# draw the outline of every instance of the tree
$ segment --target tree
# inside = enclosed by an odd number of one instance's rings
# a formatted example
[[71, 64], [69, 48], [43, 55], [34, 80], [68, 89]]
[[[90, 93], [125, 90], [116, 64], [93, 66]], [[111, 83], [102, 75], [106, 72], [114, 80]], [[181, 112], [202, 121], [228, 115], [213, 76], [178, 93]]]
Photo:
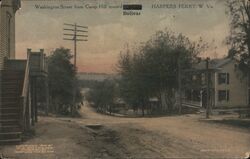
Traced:
[[182, 69], [190, 68], [192, 64], [198, 60], [197, 55], [208, 47], [201, 39], [197, 42], [191, 42], [188, 38], [181, 34], [177, 34], [166, 29], [163, 31], [159, 31], [154, 35], [142, 46], [132, 51], [128, 50], [125, 53], [121, 54], [118, 64], [118, 70], [121, 75], [121, 93], [126, 101], [130, 104], [135, 105], [141, 107], [144, 115], [144, 108], [148, 103], [150, 97], [157, 97], [160, 99], [163, 111], [170, 112], [173, 110], [175, 92], [178, 87], [178, 61], [180, 60], [181, 65]]
[[227, 38], [227, 44], [231, 47], [229, 51], [229, 57], [240, 56], [241, 61], [240, 64], [240, 70], [241, 68], [246, 75], [249, 71], [250, 63], [249, 64], [250, 58], [250, 1], [248, 0], [228, 0], [227, 3], [228, 10], [227, 12], [230, 17], [230, 34]]
[[[239, 55], [240, 57], [239, 69], [242, 70], [244, 78], [246, 76], [250, 77], [250, 25], [250, 1], [248, 0], [228, 0], [227, 3], [228, 9], [228, 13], [230, 17], [231, 22], [230, 25], [230, 34], [227, 38], [227, 42], [230, 47], [232, 48], [230, 48], [228, 56], [230, 57], [234, 57]], [[248, 111], [248, 116], [250, 116], [250, 111]]]
[[147, 84], [147, 80], [145, 80], [145, 74], [144, 72], [145, 68], [144, 59], [144, 55], [137, 51], [141, 51], [139, 49], [135, 50], [133, 51], [135, 51], [133, 55], [131, 55], [129, 49], [126, 50], [128, 51], [124, 54], [120, 53], [120, 58], [117, 66], [119, 72], [121, 76], [121, 79], [119, 80], [120, 96], [130, 105], [131, 105], [135, 112], [136, 109], [141, 108], [143, 116], [144, 114], [145, 104], [146, 104], [149, 97], [149, 90]]
[[94, 108], [98, 111], [106, 113], [104, 112], [108, 111], [111, 114], [113, 110], [115, 95], [115, 83], [114, 81], [110, 79], [103, 80], [105, 81], [94, 83], [96, 84], [92, 87], [87, 96], [88, 96], [88, 100], [93, 103]]
[[[80, 88], [77, 84], [76, 75], [76, 71], [72, 63], [71, 62], [72, 56], [69, 49], [67, 49], [60, 47], [62, 48], [58, 48], [54, 51], [51, 53], [53, 54], [48, 57], [48, 69], [49, 89], [49, 93], [51, 97], [51, 110], [54, 112], [62, 114], [68, 114], [72, 111], [72, 107], [77, 108], [73, 110], [76, 110], [79, 108], [79, 104], [82, 100], [81, 94], [80, 92]], [[76, 103], [73, 103], [73, 97], [74, 93], [76, 96]], [[76, 93], [72, 92], [76, 90]], [[76, 89], [73, 88], [76, 87]]]

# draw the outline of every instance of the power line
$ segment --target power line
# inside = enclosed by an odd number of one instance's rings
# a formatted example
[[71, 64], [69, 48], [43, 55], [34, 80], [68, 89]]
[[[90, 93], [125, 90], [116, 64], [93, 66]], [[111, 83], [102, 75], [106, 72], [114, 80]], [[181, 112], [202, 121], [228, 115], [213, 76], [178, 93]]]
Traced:
[[[88, 30], [85, 30], [89, 28], [86, 26], [77, 25], [76, 23], [74, 24], [72, 24], [64, 23], [65, 28], [62, 29], [65, 31], [63, 40], [73, 41], [74, 43], [74, 66], [76, 70], [77, 64], [77, 42], [84, 41], [89, 41], [86, 38], [89, 36], [82, 33], [88, 33]], [[79, 34], [80, 33], [82, 34]]]
[[[74, 36], [74, 34], [64, 34], [62, 35], [70, 36]], [[77, 36], [88, 37], [88, 35], [75, 35]]]
[[62, 40], [66, 40], [75, 41], [73, 40], [80, 41], [89, 41], [85, 39], [69, 39], [65, 38]]
[[63, 23], [65, 24], [63, 25], [71, 26], [75, 26], [87, 29], [89, 28], [86, 26], [82, 26], [74, 24]]
[[65, 31], [71, 31], [84, 32], [89, 32], [87, 31], [81, 30], [77, 30], [73, 29], [64, 28]]

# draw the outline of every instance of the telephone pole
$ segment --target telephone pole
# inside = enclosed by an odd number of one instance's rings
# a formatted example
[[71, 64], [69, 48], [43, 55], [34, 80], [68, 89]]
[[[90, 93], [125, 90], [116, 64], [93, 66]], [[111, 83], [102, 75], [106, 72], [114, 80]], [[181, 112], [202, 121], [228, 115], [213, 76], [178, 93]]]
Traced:
[[[77, 42], [85, 41], [89, 41], [86, 38], [89, 36], [87, 35], [86, 35], [88, 27], [86, 26], [77, 25], [76, 23], [72, 24], [70, 24], [64, 23], [64, 27], [66, 27], [62, 29], [65, 31], [63, 40], [66, 40], [73, 41], [74, 45], [74, 68], [76, 72], [77, 70]], [[73, 86], [73, 102], [71, 108], [71, 114], [74, 115], [75, 109], [76, 100], [76, 96], [77, 80], [75, 79]]]
[[70, 24], [64, 23], [64, 26], [66, 27], [68, 27], [63, 29], [66, 33], [62, 34], [66, 37], [63, 38], [63, 40], [67, 40], [75, 42], [74, 43], [74, 66], [76, 70], [77, 66], [77, 42], [84, 41], [89, 41], [86, 38], [89, 36], [84, 34], [84, 33], [88, 33], [87, 29], [89, 28], [86, 26], [77, 25], [76, 23], [74, 24]]

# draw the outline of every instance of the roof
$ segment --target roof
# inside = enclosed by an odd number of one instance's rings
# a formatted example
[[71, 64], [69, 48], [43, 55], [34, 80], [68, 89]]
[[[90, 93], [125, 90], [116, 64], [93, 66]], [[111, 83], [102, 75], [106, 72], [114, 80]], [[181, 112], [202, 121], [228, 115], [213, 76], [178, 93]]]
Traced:
[[[209, 61], [209, 69], [217, 69], [223, 66], [233, 60], [235, 59], [229, 58], [224, 58], [222, 59], [213, 59]], [[203, 60], [199, 63], [194, 65], [193, 68], [197, 70], [202, 70], [206, 69], [206, 62], [207, 61]]]

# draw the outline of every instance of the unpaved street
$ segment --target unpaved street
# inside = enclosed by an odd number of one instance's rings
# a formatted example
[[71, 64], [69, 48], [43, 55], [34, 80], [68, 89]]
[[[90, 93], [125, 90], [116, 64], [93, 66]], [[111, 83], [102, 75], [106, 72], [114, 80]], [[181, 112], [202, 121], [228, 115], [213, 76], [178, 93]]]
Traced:
[[36, 152], [30, 153], [15, 153], [17, 146], [4, 146], [0, 148], [1, 153], [6, 157], [13, 158], [30, 159], [41, 158], [59, 159], [63, 158], [67, 159], [98, 158], [102, 159], [123, 158], [175, 158], [179, 157], [200, 158], [211, 158], [224, 157], [229, 158], [244, 157], [246, 152], [250, 152], [250, 134], [248, 128], [240, 128], [219, 124], [212, 123], [205, 121], [201, 115], [188, 115], [167, 117], [149, 118], [129, 118], [108, 116], [96, 113], [89, 107], [84, 106], [81, 111], [83, 117], [78, 119], [66, 118], [40, 117], [39, 122], [36, 126], [36, 134], [21, 145], [52, 145], [54, 153], [49, 152], [40, 153]]

